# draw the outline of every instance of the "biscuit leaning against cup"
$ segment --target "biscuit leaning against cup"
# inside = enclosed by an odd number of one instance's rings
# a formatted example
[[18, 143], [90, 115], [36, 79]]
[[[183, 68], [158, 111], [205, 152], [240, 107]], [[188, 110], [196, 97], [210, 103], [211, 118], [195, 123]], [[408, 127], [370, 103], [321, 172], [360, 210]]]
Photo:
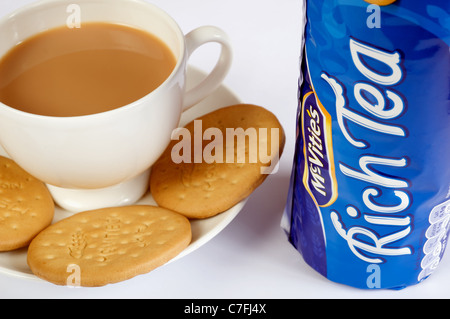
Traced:
[[[147, 190], [149, 169], [170, 142], [171, 133], [179, 124], [181, 113], [209, 94], [221, 84], [229, 69], [232, 58], [232, 49], [227, 35], [220, 29], [210, 26], [200, 27], [184, 35], [178, 25], [169, 15], [153, 5], [141, 0], [80, 0], [75, 3], [71, 0], [44, 0], [30, 4], [0, 19], [0, 60], [9, 63], [0, 74], [0, 88], [8, 87], [12, 79], [25, 71], [41, 71], [44, 67], [41, 62], [57, 51], [61, 56], [52, 57], [58, 60], [66, 53], [72, 53], [73, 48], [64, 45], [57, 50], [45, 50], [46, 41], [54, 48], [58, 43], [42, 33], [65, 32], [71, 36], [64, 43], [74, 41], [89, 31], [93, 24], [103, 24], [107, 36], [119, 25], [130, 27], [140, 34], [147, 33], [159, 39], [170, 53], [175, 61], [172, 69], [155, 90], [151, 89], [114, 109], [94, 112], [96, 114], [66, 115], [39, 114], [21, 110], [21, 105], [13, 105], [0, 97], [0, 143], [11, 158], [31, 174], [47, 184], [57, 204], [67, 210], [76, 212], [108, 206], [130, 204], [138, 200]], [[185, 87], [188, 59], [195, 50], [207, 42], [218, 42], [222, 48], [217, 65], [202, 83], [186, 92]], [[95, 81], [89, 85], [96, 91], [98, 84], [107, 85], [111, 96], [105, 95], [106, 99], [111, 98], [113, 92], [123, 91], [121, 86], [115, 87], [108, 82], [109, 78], [119, 80], [125, 69], [131, 73], [130, 80], [134, 83], [140, 82], [139, 67], [124, 63], [118, 67], [107, 59], [94, 60], [98, 54], [96, 44], [102, 45], [108, 37], [96, 34], [95, 41], [88, 41], [86, 49], [97, 54], [89, 54], [87, 64], [97, 67], [103, 66], [109, 72], [106, 81]], [[33, 101], [37, 101], [39, 94], [60, 99], [61, 105], [65, 105], [81, 93], [71, 91], [72, 85], [66, 85], [60, 76], [56, 76], [58, 88], [44, 88]], [[29, 40], [44, 44], [39, 51], [29, 53], [30, 59], [16, 65], [11, 62], [19, 57], [6, 61], [5, 57]], [[124, 34], [124, 43], [114, 42], [118, 47], [114, 54], [123, 56], [125, 43], [134, 41], [129, 32]], [[84, 64], [68, 63], [65, 78], [74, 76]], [[19, 65], [27, 65], [27, 61], [41, 63], [35, 70], [22, 70]], [[136, 44], [134, 49], [138, 55], [147, 49]], [[26, 96], [33, 91], [24, 86], [21, 96]], [[54, 76], [59, 68], [48, 71]], [[33, 81], [31, 86], [46, 83]], [[133, 61], [129, 57], [122, 61]]]
[[[175, 211], [188, 217], [195, 219], [212, 217], [225, 211], [235, 205], [248, 196], [273, 172], [284, 149], [285, 139], [283, 128], [274, 114], [260, 106], [245, 104], [239, 104], [222, 108], [196, 119], [185, 126], [181, 140], [174, 139], [152, 168], [150, 179], [150, 189], [153, 197], [158, 205]], [[185, 153], [184, 157], [179, 159], [180, 153]], [[199, 136], [202, 141], [196, 146]], [[206, 140], [201, 138], [211, 134]], [[190, 156], [185, 156], [189, 152]]]

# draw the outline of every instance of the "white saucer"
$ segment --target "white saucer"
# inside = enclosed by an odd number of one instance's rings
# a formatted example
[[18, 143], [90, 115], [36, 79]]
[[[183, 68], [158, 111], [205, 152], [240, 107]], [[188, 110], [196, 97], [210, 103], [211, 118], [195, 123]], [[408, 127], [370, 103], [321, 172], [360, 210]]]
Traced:
[[[171, 262], [187, 255], [205, 244], [223, 230], [237, 215], [245, 205], [246, 199], [227, 211], [214, 217], [201, 220], [194, 220], [191, 222], [192, 232], [192, 242], [182, 253], [170, 261]], [[201, 102], [184, 113], [181, 119], [180, 126], [183, 126], [196, 118], [219, 108], [226, 106], [240, 103], [239, 98], [225, 86], [221, 86], [211, 95]], [[27, 255], [27, 248], [24, 248], [10, 252], [0, 252], [0, 273], [24, 279], [35, 280], [41, 280], [32, 273], [28, 266], [26, 261]], [[188, 88], [199, 82], [205, 77], [205, 73], [189, 66], [187, 84]], [[70, 216], [72, 214], [56, 206], [54, 222]], [[157, 205], [149, 192], [136, 204], [144, 204]], [[0, 145], [0, 155], [6, 155], [6, 154]]]

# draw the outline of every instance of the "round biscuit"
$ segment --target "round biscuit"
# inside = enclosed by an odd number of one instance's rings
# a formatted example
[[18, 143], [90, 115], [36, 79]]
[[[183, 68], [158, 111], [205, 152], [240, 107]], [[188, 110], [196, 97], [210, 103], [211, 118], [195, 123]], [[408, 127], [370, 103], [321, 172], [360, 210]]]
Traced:
[[[248, 196], [267, 178], [269, 172], [264, 172], [283, 151], [285, 140], [283, 128], [274, 114], [260, 106], [245, 104], [240, 104], [222, 108], [205, 115], [190, 123], [185, 126], [191, 137], [190, 141], [191, 159], [175, 160], [172, 153], [184, 155], [177, 143], [184, 143], [181, 138], [177, 140], [172, 140], [163, 154], [152, 167], [150, 179], [150, 189], [153, 197], [159, 206], [173, 210], [193, 219], [201, 219], [211, 217], [223, 212], [235, 205]], [[237, 133], [240, 128], [243, 133], [248, 132], [245, 144], [239, 144], [239, 138], [234, 137], [234, 144], [228, 142], [229, 132]], [[278, 140], [272, 141], [272, 132], [278, 133]], [[234, 147], [232, 151], [233, 156], [227, 157], [227, 151]], [[209, 136], [205, 132], [218, 133], [218, 129], [222, 133]], [[200, 150], [198, 139], [204, 136]], [[271, 161], [262, 158], [261, 154], [269, 156]], [[206, 158], [218, 155], [214, 160]], [[251, 144], [258, 144], [258, 148], [252, 147]], [[200, 123], [202, 131], [200, 136], [199, 131]], [[220, 156], [220, 148], [223, 154]]]
[[189, 245], [191, 238], [191, 229], [189, 220], [180, 214], [158, 207], [142, 205], [106, 208], [75, 214], [52, 225], [40, 233], [31, 243], [28, 250], [27, 261], [30, 268], [37, 277], [58, 285], [93, 287], [101, 286], [126, 280], [141, 274], [147, 273], [164, 264], [176, 256]]
[[26, 247], [39, 232], [51, 224], [54, 214], [54, 202], [45, 184], [25, 171], [12, 160], [6, 157], [0, 156], [0, 251], [9, 251], [24, 247]]

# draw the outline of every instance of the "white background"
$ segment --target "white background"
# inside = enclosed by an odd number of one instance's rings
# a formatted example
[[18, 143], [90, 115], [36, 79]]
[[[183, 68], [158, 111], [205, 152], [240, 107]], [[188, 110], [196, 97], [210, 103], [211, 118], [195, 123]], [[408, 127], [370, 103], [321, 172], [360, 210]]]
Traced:
[[[175, 18], [185, 33], [201, 25], [215, 25], [225, 30], [233, 41], [234, 49], [234, 63], [224, 83], [240, 97], [243, 102], [264, 106], [276, 114], [284, 127], [287, 137], [287, 142], [278, 173], [270, 176], [263, 185], [253, 193], [243, 210], [229, 226], [204, 246], [185, 257], [148, 274], [139, 276], [124, 282], [99, 288], [74, 288], [60, 287], [45, 282], [24, 280], [0, 274], [0, 298], [256, 298], [450, 298], [450, 258], [447, 253], [437, 271], [422, 284], [399, 291], [376, 291], [360, 290], [333, 283], [322, 277], [306, 265], [299, 254], [288, 242], [285, 235], [279, 226], [287, 194], [295, 141], [295, 120], [297, 105], [297, 84], [299, 73], [300, 44], [302, 35], [301, 17], [302, 13], [301, 0], [150, 0]], [[218, 49], [212, 45], [205, 47], [194, 54], [190, 63], [206, 71], [213, 65]], [[0, 0], [0, 16], [4, 16], [12, 10], [32, 1], [28, 0]]]

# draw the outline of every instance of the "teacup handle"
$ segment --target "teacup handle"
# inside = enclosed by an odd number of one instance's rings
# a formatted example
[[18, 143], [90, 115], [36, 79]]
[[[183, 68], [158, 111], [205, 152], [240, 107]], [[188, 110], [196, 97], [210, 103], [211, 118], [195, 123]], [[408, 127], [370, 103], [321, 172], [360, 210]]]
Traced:
[[186, 40], [187, 54], [188, 59], [195, 50], [204, 44], [212, 42], [219, 43], [222, 47], [221, 53], [217, 63], [211, 72], [203, 81], [193, 88], [187, 91], [184, 98], [183, 111], [185, 111], [206, 97], [218, 88], [228, 73], [232, 62], [232, 47], [229, 39], [226, 33], [217, 27], [211, 26], [203, 26], [192, 31], [185, 36]]

